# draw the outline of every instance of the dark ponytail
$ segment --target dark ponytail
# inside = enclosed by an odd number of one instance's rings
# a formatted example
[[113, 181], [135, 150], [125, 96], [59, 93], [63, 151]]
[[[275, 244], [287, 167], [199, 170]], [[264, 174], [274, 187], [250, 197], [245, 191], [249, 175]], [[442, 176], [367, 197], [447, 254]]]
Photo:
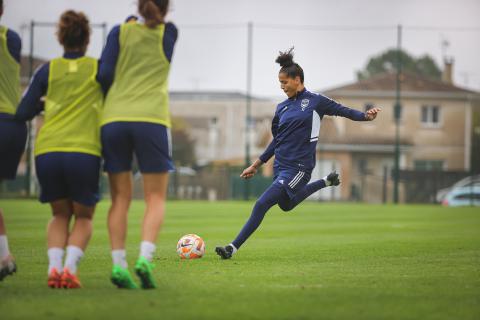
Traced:
[[60, 18], [58, 25], [57, 36], [60, 43], [67, 50], [85, 50], [89, 42], [90, 36], [91, 31], [88, 18], [81, 12], [76, 12], [72, 10], [68, 10], [63, 13]]
[[145, 24], [150, 28], [154, 28], [160, 24], [164, 22], [164, 18], [168, 10], [169, 0], [139, 0], [138, 5], [138, 10], [140, 14], [145, 20]]
[[288, 77], [293, 79], [298, 76], [299, 76], [302, 84], [304, 83], [304, 74], [303, 70], [298, 64], [293, 61], [293, 51], [294, 47], [293, 47], [288, 50], [284, 52], [279, 52], [279, 56], [276, 58], [275, 62], [279, 64], [280, 64], [281, 68], [279, 72], [280, 73], [285, 73]]

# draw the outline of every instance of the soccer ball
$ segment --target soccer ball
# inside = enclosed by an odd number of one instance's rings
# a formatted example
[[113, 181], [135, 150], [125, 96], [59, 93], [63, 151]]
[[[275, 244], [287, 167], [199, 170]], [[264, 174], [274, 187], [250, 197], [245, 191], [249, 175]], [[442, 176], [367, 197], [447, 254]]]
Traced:
[[195, 259], [200, 258], [204, 255], [205, 251], [205, 244], [202, 238], [195, 234], [188, 234], [182, 237], [181, 237], [177, 244], [177, 248], [176, 250], [181, 259]]

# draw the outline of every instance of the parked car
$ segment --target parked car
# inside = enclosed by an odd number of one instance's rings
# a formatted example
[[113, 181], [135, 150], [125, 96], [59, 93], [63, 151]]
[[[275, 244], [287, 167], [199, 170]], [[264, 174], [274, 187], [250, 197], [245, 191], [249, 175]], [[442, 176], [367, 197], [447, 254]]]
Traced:
[[438, 203], [443, 203], [448, 193], [452, 190], [456, 188], [473, 186], [480, 187], [480, 175], [476, 175], [474, 176], [470, 176], [462, 179], [457, 182], [450, 187], [442, 189], [439, 190], [436, 194], [436, 199]]
[[442, 202], [442, 205], [447, 206], [480, 206], [480, 186], [469, 186], [465, 187], [460, 187], [454, 188], [448, 192], [445, 198]]

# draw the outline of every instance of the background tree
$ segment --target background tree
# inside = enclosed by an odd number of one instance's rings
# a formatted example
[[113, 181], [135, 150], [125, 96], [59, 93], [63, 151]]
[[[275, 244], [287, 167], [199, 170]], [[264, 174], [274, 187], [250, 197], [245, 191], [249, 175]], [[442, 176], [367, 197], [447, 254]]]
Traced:
[[[402, 50], [401, 49], [400, 54], [402, 65], [402, 70], [423, 76], [431, 79], [440, 80], [442, 72], [432, 57], [428, 55], [425, 55], [417, 58]], [[358, 80], [367, 79], [377, 74], [388, 72], [396, 72], [397, 56], [398, 49], [390, 49], [386, 51], [370, 58], [366, 66], [363, 70], [357, 71], [357, 76]]]

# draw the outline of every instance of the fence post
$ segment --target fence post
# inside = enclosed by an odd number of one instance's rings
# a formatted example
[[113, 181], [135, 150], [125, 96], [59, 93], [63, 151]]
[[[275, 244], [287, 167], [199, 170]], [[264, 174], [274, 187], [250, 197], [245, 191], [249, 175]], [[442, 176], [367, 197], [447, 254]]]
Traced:
[[383, 171], [383, 175], [382, 192], [382, 202], [384, 205], [387, 201], [387, 181], [388, 167], [386, 166], [384, 166]]

